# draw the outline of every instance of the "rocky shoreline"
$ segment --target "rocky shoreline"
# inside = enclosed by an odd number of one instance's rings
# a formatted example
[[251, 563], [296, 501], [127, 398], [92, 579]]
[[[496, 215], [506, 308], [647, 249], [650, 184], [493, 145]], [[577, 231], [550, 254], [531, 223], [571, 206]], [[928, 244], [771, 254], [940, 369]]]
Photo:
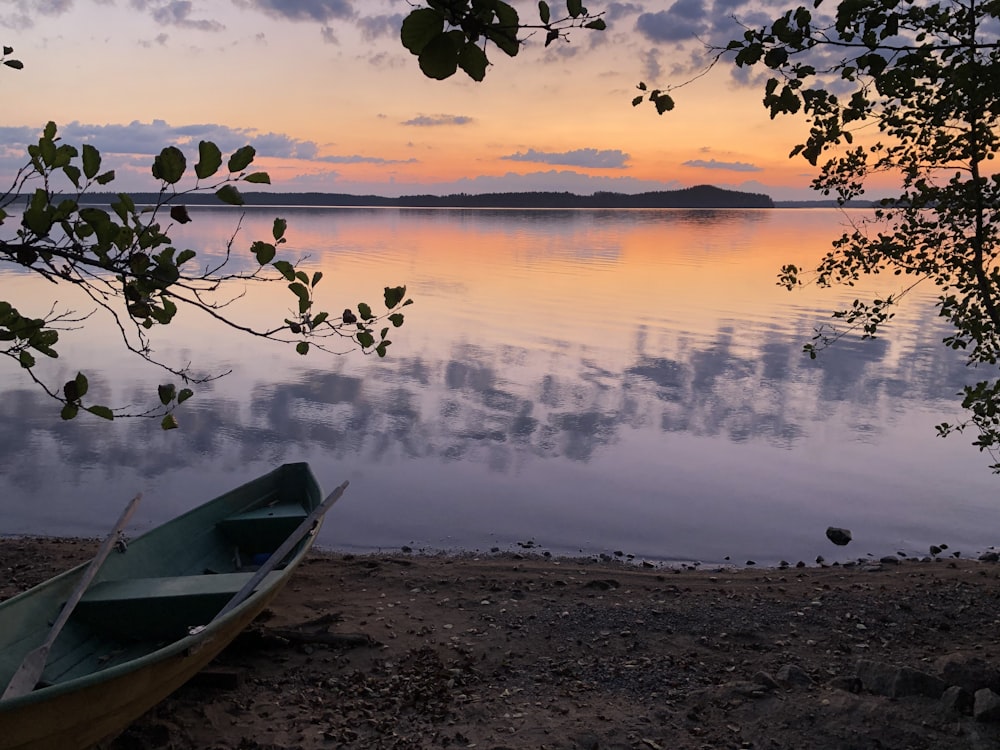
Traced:
[[[107, 750], [142, 748], [272, 750], [300, 748], [646, 748], [808, 748], [823, 750], [859, 748], [994, 748], [1000, 745], [1000, 567], [995, 563], [937, 556], [849, 565], [701, 570], [645, 567], [605, 561], [556, 559], [530, 555], [442, 556], [312, 554], [271, 609], [203, 675], [128, 728]], [[9, 596], [88, 556], [95, 544], [77, 540], [0, 540], [1, 597]]]

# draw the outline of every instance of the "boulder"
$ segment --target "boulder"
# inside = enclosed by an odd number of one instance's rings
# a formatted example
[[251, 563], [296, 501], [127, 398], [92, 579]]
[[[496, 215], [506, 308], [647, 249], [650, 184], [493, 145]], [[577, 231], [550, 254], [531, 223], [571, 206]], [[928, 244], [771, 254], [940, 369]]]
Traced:
[[827, 528], [826, 533], [827, 538], [836, 545], [841, 546], [847, 545], [852, 539], [851, 531], [847, 529], [832, 526]]

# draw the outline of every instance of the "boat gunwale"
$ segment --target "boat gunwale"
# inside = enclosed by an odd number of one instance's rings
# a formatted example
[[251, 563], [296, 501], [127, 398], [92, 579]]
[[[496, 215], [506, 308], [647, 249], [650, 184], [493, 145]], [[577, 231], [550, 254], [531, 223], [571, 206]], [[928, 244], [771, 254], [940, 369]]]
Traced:
[[[312, 529], [277, 571], [280, 575], [255, 590], [249, 597], [223, 616], [216, 618], [202, 626], [198, 631], [173, 640], [138, 657], [79, 677], [38, 688], [28, 693], [0, 701], [0, 715], [7, 714], [32, 705], [90, 688], [101, 683], [112, 682], [177, 656], [192, 655], [209, 643], [220, 632], [224, 632], [233, 622], [242, 618], [259, 605], [261, 599], [281, 589], [313, 545], [324, 520], [321, 516]], [[307, 463], [283, 464], [264, 475], [211, 499], [136, 537], [132, 544], [138, 543], [144, 538], [182, 521], [212, 503], [239, 491], [248, 485], [271, 478], [277, 485], [288, 470], [303, 474], [315, 482]], [[65, 583], [66, 579], [81, 576], [89, 561], [49, 578], [43, 582], [0, 603], [0, 610], [49, 588]], [[316, 497], [311, 497], [312, 505], [317, 505], [323, 499], [317, 491]], [[228, 640], [219, 650], [228, 645]], [[285, 467], [294, 467], [285, 471]]]

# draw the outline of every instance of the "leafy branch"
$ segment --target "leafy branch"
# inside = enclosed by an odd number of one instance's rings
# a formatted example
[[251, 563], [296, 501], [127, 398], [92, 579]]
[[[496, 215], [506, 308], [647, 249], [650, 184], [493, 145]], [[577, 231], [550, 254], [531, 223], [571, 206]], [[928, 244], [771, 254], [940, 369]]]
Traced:
[[[543, 0], [538, 3], [539, 20], [537, 24], [523, 23], [516, 9], [502, 0], [427, 0], [427, 7], [420, 7], [410, 12], [404, 20], [401, 29], [401, 43], [417, 58], [421, 71], [428, 77], [440, 80], [448, 78], [461, 69], [474, 81], [482, 81], [490, 64], [487, 54], [488, 45], [492, 44], [511, 58], [516, 56], [527, 39], [535, 33], [545, 31], [545, 47], [557, 40], [567, 40], [569, 29], [578, 28], [601, 31], [607, 27], [601, 13], [590, 14], [580, 0], [567, 0], [565, 15], [554, 17], [549, 4]], [[519, 32], [532, 30], [525, 38], [519, 38]]]

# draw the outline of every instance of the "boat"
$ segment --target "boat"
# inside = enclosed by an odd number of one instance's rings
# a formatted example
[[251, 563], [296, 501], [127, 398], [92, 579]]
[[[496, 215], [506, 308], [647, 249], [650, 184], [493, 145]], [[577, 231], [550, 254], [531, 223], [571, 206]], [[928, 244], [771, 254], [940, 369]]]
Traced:
[[[317, 481], [306, 463], [289, 463], [224, 494], [124, 544], [110, 535], [94, 560], [55, 577], [0, 604], [0, 690], [7, 685], [0, 702], [0, 750], [83, 750], [114, 736], [197, 674], [273, 600], [311, 547], [326, 512], [347, 486], [346, 482], [323, 500]], [[15, 686], [28, 664], [39, 654], [38, 671], [21, 690]]]

